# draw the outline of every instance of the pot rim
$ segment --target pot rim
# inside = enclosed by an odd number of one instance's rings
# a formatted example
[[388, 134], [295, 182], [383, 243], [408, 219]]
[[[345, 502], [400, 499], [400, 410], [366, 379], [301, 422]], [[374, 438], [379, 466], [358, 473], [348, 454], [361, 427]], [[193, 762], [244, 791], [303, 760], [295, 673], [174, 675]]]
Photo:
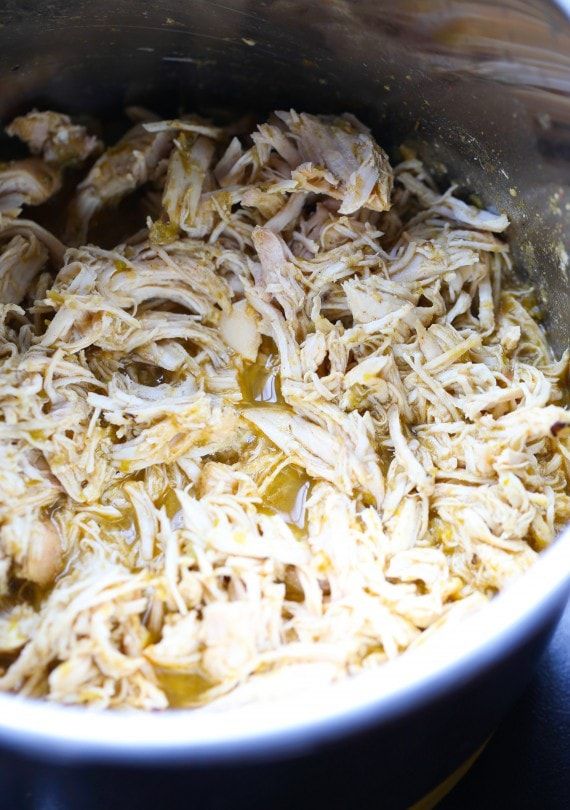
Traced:
[[318, 745], [372, 725], [384, 723], [430, 702], [439, 695], [474, 677], [500, 659], [536, 630], [552, 621], [553, 611], [561, 609], [570, 590], [570, 525], [528, 570], [485, 607], [450, 628], [441, 628], [433, 637], [385, 665], [328, 686], [299, 691], [282, 698], [223, 710], [211, 708], [157, 712], [87, 709], [83, 707], [68, 707], [9, 694], [0, 694], [0, 742], [28, 753], [68, 761], [104, 760], [139, 762], [145, 760], [165, 764], [183, 759], [197, 763], [225, 760], [264, 759], [289, 752], [301, 753]]

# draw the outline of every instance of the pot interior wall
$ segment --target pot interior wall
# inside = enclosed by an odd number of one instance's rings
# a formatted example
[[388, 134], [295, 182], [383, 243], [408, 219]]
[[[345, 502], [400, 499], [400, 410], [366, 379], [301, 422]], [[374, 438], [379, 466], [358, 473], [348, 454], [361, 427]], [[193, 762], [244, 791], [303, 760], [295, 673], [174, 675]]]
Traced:
[[[199, 0], [156, 0], [151, 5], [130, 0], [67, 1], [6, 0], [0, 27], [0, 121], [36, 105], [116, 120], [126, 105], [143, 104], [165, 114], [194, 110], [222, 119], [228, 112], [263, 111], [290, 106], [315, 112], [352, 111], [373, 128], [379, 141], [394, 155], [401, 142], [411, 142], [436, 173], [479, 195], [484, 203], [507, 212], [512, 222], [510, 233], [517, 268], [537, 285], [543, 299], [548, 331], [557, 352], [568, 346], [570, 299], [566, 249], [570, 228], [570, 108], [567, 95], [570, 84], [570, 27], [565, 14], [549, 2], [514, 0], [502, 4], [474, 2], [359, 0], [225, 0], [224, 4]], [[15, 147], [2, 141], [4, 154]]]

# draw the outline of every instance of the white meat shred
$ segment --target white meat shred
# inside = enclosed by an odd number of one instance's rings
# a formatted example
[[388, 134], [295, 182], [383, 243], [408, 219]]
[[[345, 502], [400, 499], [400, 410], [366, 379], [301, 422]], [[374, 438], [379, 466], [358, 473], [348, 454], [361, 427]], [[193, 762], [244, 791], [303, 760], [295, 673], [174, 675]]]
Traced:
[[[354, 118], [277, 112], [246, 138], [193, 115], [162, 122], [144, 110], [134, 110], [135, 127], [99, 157], [78, 186], [67, 214], [66, 246], [40, 224], [21, 216], [21, 207], [41, 203], [58, 190], [64, 165], [80, 163], [101, 150], [98, 139], [60, 113], [32, 111], [7, 128], [29, 145], [33, 157], [0, 166], [0, 610], [0, 689], [72, 704], [148, 709], [232, 702], [285, 693], [300, 683], [326, 683], [394, 658], [431, 632], [483, 605], [532, 563], [570, 516], [570, 415], [565, 408], [568, 355], [555, 362], [537, 320], [538, 301], [512, 276], [504, 215], [485, 211], [437, 189], [422, 164], [412, 156], [393, 169], [369, 130]], [[143, 199], [137, 233], [111, 250], [87, 242], [92, 219], [140, 188]]]

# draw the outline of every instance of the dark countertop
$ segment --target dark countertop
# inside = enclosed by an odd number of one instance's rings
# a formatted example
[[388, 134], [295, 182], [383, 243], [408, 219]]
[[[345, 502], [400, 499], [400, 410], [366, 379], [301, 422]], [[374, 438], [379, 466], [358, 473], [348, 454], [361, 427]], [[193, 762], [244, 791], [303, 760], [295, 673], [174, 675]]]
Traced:
[[[570, 807], [570, 702], [567, 697], [570, 685], [570, 604], [548, 650], [541, 661], [531, 685], [496, 731], [479, 758], [459, 784], [439, 805], [439, 810], [493, 810], [513, 807], [519, 810], [562, 810]], [[31, 763], [12, 755], [0, 754], [0, 810], [132, 810], [173, 810], [197, 806], [202, 810], [233, 810], [231, 795], [213, 809], [205, 796], [197, 795], [196, 783], [190, 787], [183, 771], [158, 772], [113, 769], [101, 770], [85, 769], [74, 771]], [[263, 782], [241, 786], [248, 795], [247, 805], [250, 810], [274, 810], [267, 798], [275, 793], [276, 784], [285, 806], [303, 810], [298, 801], [293, 805], [287, 802], [287, 784], [293, 776], [298, 787], [300, 780], [309, 810], [344, 810], [324, 776], [322, 768], [315, 770], [300, 759], [285, 769], [266, 766]], [[371, 797], [364, 805], [360, 800], [346, 810], [367, 810], [382, 807], [381, 797], [374, 791], [374, 751], [371, 745], [369, 764], [361, 762], [351, 772], [349, 747], [346, 752], [346, 775], [370, 773], [370, 786], [359, 785], [358, 795]]]
[[479, 810], [491, 808], [536, 808], [542, 810], [556, 810], [570, 807], [570, 603], [528, 689], [496, 731], [478, 760], [453, 791], [438, 806], [439, 810]]

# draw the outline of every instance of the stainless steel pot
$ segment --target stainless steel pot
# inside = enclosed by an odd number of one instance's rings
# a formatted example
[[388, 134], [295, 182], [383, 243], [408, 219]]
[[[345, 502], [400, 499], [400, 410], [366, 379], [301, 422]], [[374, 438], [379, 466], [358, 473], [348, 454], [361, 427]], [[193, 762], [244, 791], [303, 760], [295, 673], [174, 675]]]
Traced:
[[[568, 346], [570, 302], [567, 251], [570, 235], [570, 23], [562, 5], [536, 0], [502, 2], [347, 0], [227, 0], [223, 3], [194, 0], [157, 0], [151, 4], [127, 0], [53, 0], [51, 4], [5, 0], [0, 3], [0, 120], [35, 105], [114, 119], [127, 104], [142, 103], [168, 114], [182, 107], [219, 115], [228, 110], [261, 110], [290, 106], [315, 111], [351, 110], [373, 127], [380, 142], [391, 149], [410, 141], [437, 174], [479, 194], [483, 201], [509, 213], [515, 261], [536, 285], [544, 301], [548, 333], [557, 352]], [[297, 693], [275, 702], [219, 713], [101, 714], [0, 695], [0, 741], [4, 746], [55, 761], [77, 762], [180, 763], [203, 774], [205, 769], [296, 756], [349, 739], [352, 746], [374, 744], [378, 753], [377, 786], [385, 806], [406, 807], [434, 786], [480, 746], [525, 685], [560, 616], [569, 592], [570, 532], [566, 531], [531, 571], [474, 618], [382, 669], [316, 693]]]

